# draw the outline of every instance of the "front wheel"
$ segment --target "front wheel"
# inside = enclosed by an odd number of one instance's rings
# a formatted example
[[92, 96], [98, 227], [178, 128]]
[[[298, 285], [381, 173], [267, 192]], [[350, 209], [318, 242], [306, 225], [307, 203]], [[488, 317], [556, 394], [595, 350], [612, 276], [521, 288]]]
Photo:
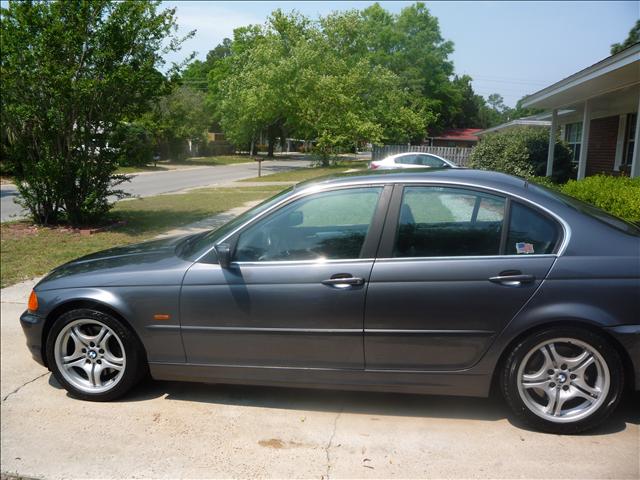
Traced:
[[545, 329], [524, 339], [513, 348], [506, 362], [501, 379], [501, 388], [507, 402], [518, 417], [528, 424], [540, 430], [552, 433], [571, 434], [594, 428], [605, 420], [613, 411], [619, 402], [623, 389], [623, 367], [618, 353], [604, 337], [585, 329], [566, 327]]
[[144, 371], [144, 355], [140, 343], [134, 333], [118, 319], [104, 313], [89, 309], [78, 309], [66, 313], [57, 319], [48, 335], [46, 350], [48, 363], [56, 378], [72, 396], [83, 400], [104, 401], [114, 400], [129, 391], [140, 379]]

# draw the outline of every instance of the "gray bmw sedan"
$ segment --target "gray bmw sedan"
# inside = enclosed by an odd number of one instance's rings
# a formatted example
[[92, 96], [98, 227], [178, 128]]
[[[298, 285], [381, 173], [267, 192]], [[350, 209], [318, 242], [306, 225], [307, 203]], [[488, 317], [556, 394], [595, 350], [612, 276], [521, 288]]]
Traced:
[[214, 231], [116, 248], [80, 258], [56, 268], [35, 287], [21, 320], [33, 358], [48, 367], [72, 396], [85, 400], [110, 401], [128, 392], [148, 371], [154, 379], [375, 390], [486, 397], [492, 389], [501, 391], [516, 416], [543, 431], [572, 434], [599, 425], [614, 411], [625, 389], [640, 389], [640, 231], [634, 226], [586, 204], [518, 178], [499, 173], [458, 169], [345, 175], [303, 183], [281, 193]]

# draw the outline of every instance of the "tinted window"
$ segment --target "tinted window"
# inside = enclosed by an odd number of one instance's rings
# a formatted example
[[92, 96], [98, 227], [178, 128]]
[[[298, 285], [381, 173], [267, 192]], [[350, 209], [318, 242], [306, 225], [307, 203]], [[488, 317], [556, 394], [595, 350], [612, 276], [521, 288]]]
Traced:
[[349, 259], [358, 258], [375, 211], [382, 187], [349, 189], [320, 193], [295, 201], [249, 227], [240, 235], [236, 248], [235, 261], [259, 261], [333, 259]]
[[552, 253], [558, 240], [558, 229], [555, 222], [543, 215], [527, 207], [512, 201], [510, 217], [508, 237], [505, 249], [505, 253], [510, 255], [517, 254], [541, 254]]
[[396, 240], [393, 255], [397, 257], [426, 257], [449, 256], [498, 255], [499, 253], [505, 203], [504, 198], [470, 190], [442, 187], [406, 187], [403, 194]]
[[440, 159], [436, 157], [429, 155], [417, 155], [418, 164], [428, 167], [437, 168], [447, 166], [447, 164]]
[[177, 254], [183, 258], [194, 260], [199, 257], [212, 247], [212, 245], [252, 218], [263, 212], [282, 200], [293, 191], [293, 186], [277, 194], [238, 216], [234, 219], [216, 229], [203, 233], [187, 237], [178, 245]]

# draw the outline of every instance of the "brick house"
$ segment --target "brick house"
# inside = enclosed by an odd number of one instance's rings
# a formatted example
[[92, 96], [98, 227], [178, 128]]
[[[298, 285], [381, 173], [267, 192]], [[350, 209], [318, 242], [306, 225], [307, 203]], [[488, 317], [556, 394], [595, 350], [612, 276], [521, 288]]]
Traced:
[[640, 119], [637, 114], [640, 109], [640, 42], [628, 48], [541, 90], [525, 98], [522, 106], [546, 110], [544, 114], [536, 115], [535, 120], [549, 120], [550, 140], [547, 167], [547, 175], [551, 174], [553, 163], [553, 148], [558, 130], [561, 136], [571, 147], [579, 178], [599, 173], [618, 175], [622, 174], [634, 177], [640, 176], [640, 163], [637, 144], [640, 140]]

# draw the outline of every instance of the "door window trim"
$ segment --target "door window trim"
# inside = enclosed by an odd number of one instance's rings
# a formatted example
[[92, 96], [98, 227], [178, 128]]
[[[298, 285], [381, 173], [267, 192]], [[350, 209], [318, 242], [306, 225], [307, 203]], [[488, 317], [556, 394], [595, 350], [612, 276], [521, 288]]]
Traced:
[[[388, 210], [386, 222], [382, 234], [376, 260], [395, 261], [421, 260], [474, 259], [492, 259], [525, 258], [556, 257], [562, 255], [567, 246], [569, 235], [568, 227], [564, 221], [531, 201], [502, 191], [470, 185], [433, 182], [412, 182], [395, 184]], [[399, 219], [404, 191], [406, 187], [436, 187], [466, 190], [498, 196], [505, 200], [505, 210], [500, 242], [499, 253], [495, 255], [428, 256], [422, 257], [393, 257], [393, 251], [399, 226]], [[553, 252], [544, 254], [508, 255], [504, 253], [506, 248], [512, 208], [514, 202], [533, 210], [554, 223], [558, 236]]]

